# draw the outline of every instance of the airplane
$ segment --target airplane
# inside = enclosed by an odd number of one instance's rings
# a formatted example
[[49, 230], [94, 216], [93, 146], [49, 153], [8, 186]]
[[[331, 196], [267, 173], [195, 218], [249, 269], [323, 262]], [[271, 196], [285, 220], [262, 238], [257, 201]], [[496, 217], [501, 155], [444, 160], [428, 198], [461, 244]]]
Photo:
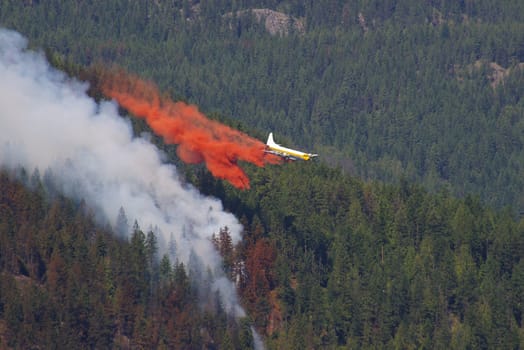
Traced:
[[282, 146], [274, 142], [272, 131], [269, 135], [266, 145], [266, 148], [265, 152], [279, 156], [287, 160], [297, 160], [299, 159], [307, 161], [315, 157], [318, 157], [318, 154], [314, 154], [302, 152], [297, 150], [290, 149]]

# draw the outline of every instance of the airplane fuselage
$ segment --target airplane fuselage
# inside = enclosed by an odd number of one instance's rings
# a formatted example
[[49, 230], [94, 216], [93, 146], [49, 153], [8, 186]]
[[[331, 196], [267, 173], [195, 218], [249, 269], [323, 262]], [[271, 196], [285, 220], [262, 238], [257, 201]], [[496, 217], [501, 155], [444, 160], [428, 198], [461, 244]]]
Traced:
[[307, 161], [319, 155], [315, 154], [307, 153], [287, 148], [282, 146], [274, 142], [272, 133], [270, 133], [266, 144], [267, 148], [266, 152], [280, 156], [286, 159], [296, 160], [299, 159]]

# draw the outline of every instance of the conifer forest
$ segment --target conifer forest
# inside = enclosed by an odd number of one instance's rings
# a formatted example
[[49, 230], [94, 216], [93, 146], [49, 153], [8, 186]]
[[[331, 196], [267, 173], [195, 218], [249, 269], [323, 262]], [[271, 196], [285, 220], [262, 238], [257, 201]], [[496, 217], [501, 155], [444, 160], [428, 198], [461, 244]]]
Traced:
[[[0, 0], [0, 73], [0, 114], [0, 192], [0, 349], [524, 349], [524, 2], [520, 0], [322, 0], [73, 0]], [[250, 183], [241, 190], [198, 161], [188, 161], [186, 150], [156, 134], [150, 123], [108, 99], [99, 71], [113, 66], [157, 86], [162, 95], [160, 109], [168, 99], [194, 105], [211, 120], [265, 142], [271, 131], [280, 145], [319, 154], [314, 161], [285, 161], [268, 164], [230, 159], [232, 166], [241, 167]], [[56, 111], [41, 104], [33, 107], [14, 101], [10, 91], [64, 102], [66, 113], [78, 114], [67, 101], [78, 99], [101, 125], [104, 114], [115, 115], [106, 129], [121, 128], [112, 141], [86, 127], [69, 137], [47, 117]], [[15, 129], [33, 109], [44, 118], [42, 124], [25, 124], [33, 138], [81, 144], [78, 153], [66, 144], [23, 164], [31, 155], [13, 159], [13, 148], [33, 141], [12, 139]], [[11, 76], [17, 53], [47, 73], [26, 91]], [[103, 157], [115, 154], [107, 168], [127, 167], [114, 178], [92, 159], [91, 147]], [[2, 47], [14, 33], [27, 42], [26, 49]], [[40, 167], [60, 153], [68, 154], [61, 168]], [[154, 199], [148, 204], [162, 215], [146, 216], [144, 191]], [[53, 87], [71, 85], [76, 92], [71, 95]], [[74, 178], [84, 164], [91, 165], [82, 177]], [[153, 179], [137, 185], [134, 179], [143, 175]], [[21, 80], [33, 74], [30, 68], [18, 74]], [[126, 152], [115, 150], [130, 139]], [[176, 227], [170, 237], [164, 222]], [[113, 206], [123, 192], [131, 194]], [[127, 183], [112, 194], [117, 182]]]

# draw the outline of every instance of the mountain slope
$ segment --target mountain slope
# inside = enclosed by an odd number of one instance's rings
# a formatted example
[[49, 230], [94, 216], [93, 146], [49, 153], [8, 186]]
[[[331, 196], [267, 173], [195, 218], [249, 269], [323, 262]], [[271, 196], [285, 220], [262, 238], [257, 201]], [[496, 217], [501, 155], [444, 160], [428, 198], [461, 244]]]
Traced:
[[[220, 197], [227, 208], [240, 218], [244, 226], [244, 239], [234, 247], [225, 229], [212, 237], [215, 247], [222, 253], [224, 270], [235, 278], [242, 301], [254, 326], [265, 336], [268, 348], [402, 347], [490, 348], [499, 345], [506, 348], [518, 347], [523, 338], [522, 310], [524, 290], [524, 223], [515, 221], [509, 211], [498, 212], [485, 207], [476, 198], [456, 199], [444, 191], [436, 195], [403, 181], [397, 186], [364, 182], [318, 163], [298, 162], [263, 168], [247, 167], [253, 189], [242, 192], [212, 177], [204, 168], [188, 167], [185, 174], [202, 192]], [[214, 311], [200, 315], [193, 303], [195, 297], [183, 266], [163, 260], [159, 265], [151, 264], [151, 252], [144, 234], [136, 226], [129, 245], [123, 244], [94, 225], [85, 203], [69, 201], [41, 183], [37, 171], [29, 178], [22, 169], [17, 175], [21, 182], [13, 180], [12, 174], [3, 172], [0, 178], [0, 250], [0, 266], [6, 277], [0, 300], [2, 338], [11, 346], [27, 347], [35, 344], [37, 339], [50, 346], [126, 346], [133, 343], [147, 347], [166, 346], [215, 346], [252, 347], [248, 320], [233, 325], [218, 304], [206, 305]], [[64, 322], [57, 337], [49, 337], [57, 322]], [[23, 292], [29, 286], [43, 286], [27, 294]], [[66, 306], [56, 312], [55, 304]], [[36, 191], [28, 191], [24, 186], [33, 186]]]
[[183, 264], [176, 262], [172, 264], [166, 256], [160, 261], [152, 256], [158, 248], [151, 233], [144, 234], [137, 225], [129, 241], [120, 239], [109, 229], [96, 224], [92, 210], [82, 202], [74, 202], [48, 190], [36, 171], [29, 179], [23, 169], [19, 173], [0, 171], [0, 343], [3, 348], [186, 348], [220, 348], [227, 346], [242, 349], [252, 346], [251, 330], [246, 320], [234, 321], [217, 305], [202, 306]]
[[[506, 0], [493, 5], [491, 1], [465, 2], [419, 2], [407, 0], [376, 5], [372, 1], [350, 4], [286, 1], [272, 2], [273, 9], [304, 21], [305, 34], [273, 37], [248, 9], [265, 7], [266, 1], [247, 1], [241, 9], [227, 3], [203, 2], [196, 8], [192, 2], [132, 2], [115, 0], [71, 3], [6, 1], [0, 18], [2, 24], [23, 31], [37, 46], [52, 48], [77, 62], [86, 64], [102, 60], [105, 64], [117, 63], [154, 80], [176, 97], [196, 103], [206, 112], [219, 112], [264, 132], [271, 131], [292, 138], [297, 146], [316, 149], [327, 159], [364, 178], [398, 181], [401, 176], [422, 183], [432, 191], [447, 187], [456, 195], [476, 194], [495, 207], [512, 206], [520, 213], [524, 207], [523, 105], [524, 73], [520, 67], [524, 59], [523, 9], [520, 1]], [[504, 68], [503, 84], [492, 85], [493, 77], [498, 70], [492, 67]]]

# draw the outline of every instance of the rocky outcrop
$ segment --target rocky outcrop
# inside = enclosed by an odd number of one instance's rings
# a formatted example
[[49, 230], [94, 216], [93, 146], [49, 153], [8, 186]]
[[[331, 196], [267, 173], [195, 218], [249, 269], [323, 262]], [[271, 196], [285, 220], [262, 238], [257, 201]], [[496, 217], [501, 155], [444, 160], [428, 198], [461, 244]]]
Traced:
[[[234, 14], [238, 17], [252, 15], [258, 23], [263, 23], [265, 28], [269, 34], [273, 35], [288, 36], [290, 29], [300, 34], [305, 34], [305, 29], [304, 20], [293, 17], [281, 12], [268, 9], [250, 9], [246, 10], [238, 11]], [[229, 18], [233, 17], [233, 13], [228, 13], [223, 17]]]
[[488, 62], [484, 60], [477, 60], [476, 62], [463, 68], [458, 65], [454, 66], [454, 71], [459, 81], [463, 81], [467, 76], [472, 74], [476, 71], [485, 70], [486, 74], [492, 88], [495, 88], [501, 84], [504, 84], [504, 80], [511, 74], [516, 70], [524, 70], [524, 63], [521, 62], [511, 67], [505, 68], [495, 62]]
[[264, 21], [265, 27], [268, 32], [272, 35], [284, 35], [284, 36], [289, 34], [289, 29], [292, 28], [297, 32], [303, 34], [305, 30], [304, 21], [287, 15], [286, 14], [268, 9], [252, 9], [251, 11], [256, 18], [258, 22]]

